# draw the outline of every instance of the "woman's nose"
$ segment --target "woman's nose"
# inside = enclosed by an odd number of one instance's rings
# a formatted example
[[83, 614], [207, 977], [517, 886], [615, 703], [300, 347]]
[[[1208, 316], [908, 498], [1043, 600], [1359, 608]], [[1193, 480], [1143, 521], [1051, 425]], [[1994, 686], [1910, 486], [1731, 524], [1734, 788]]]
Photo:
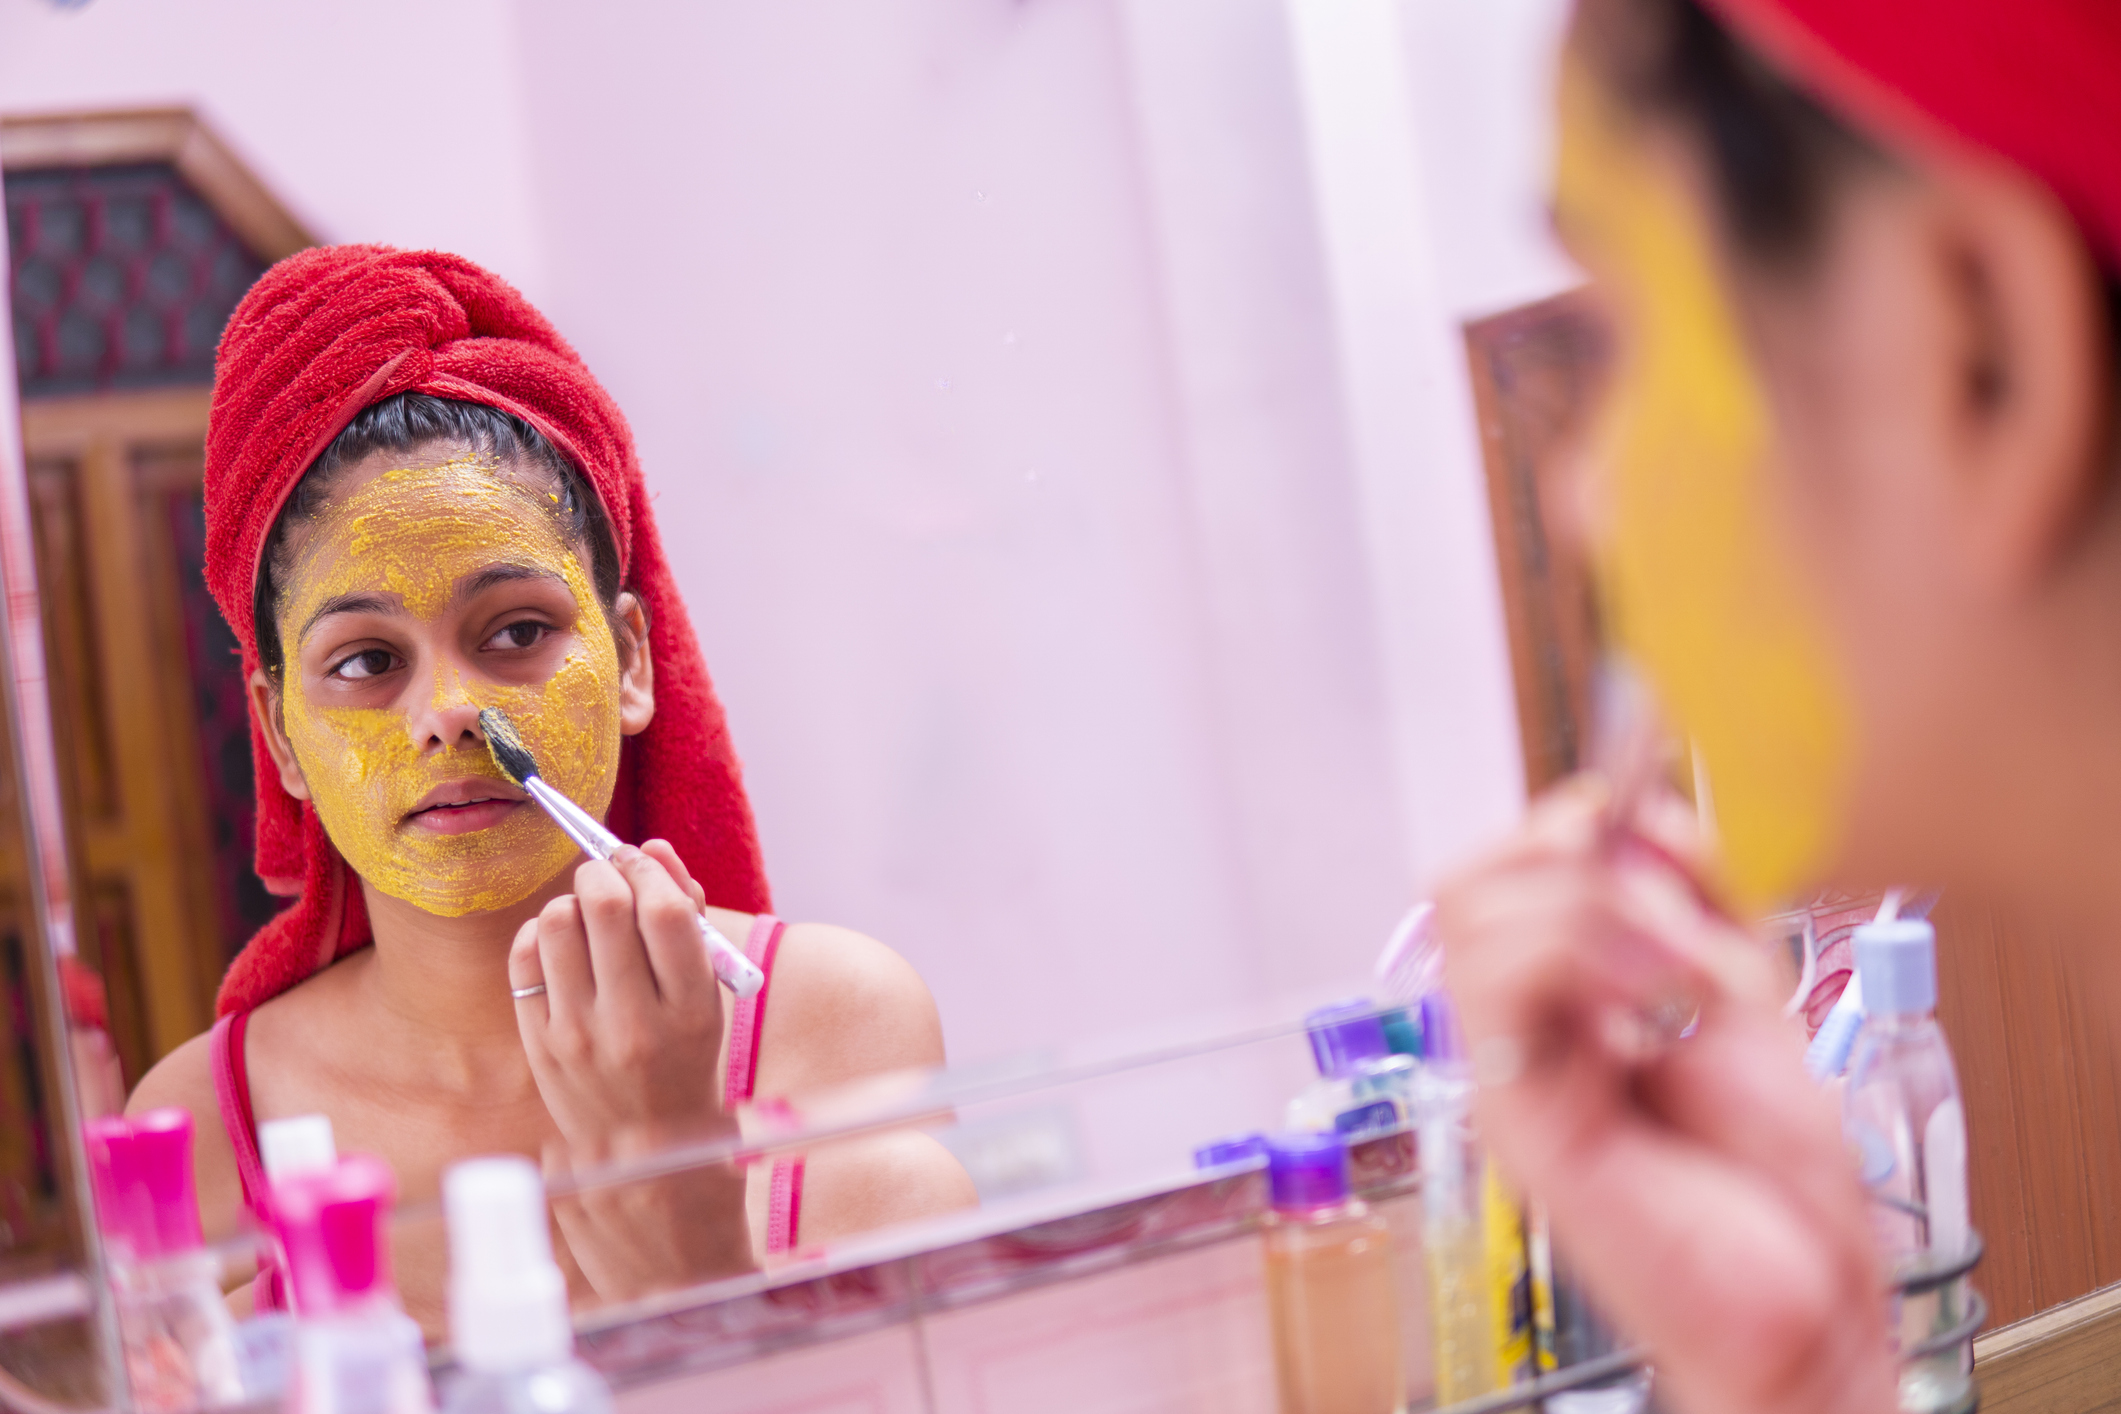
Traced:
[[468, 682], [457, 666], [445, 658], [435, 664], [425, 691], [420, 694], [425, 703], [415, 707], [409, 726], [416, 743], [424, 750], [483, 745], [484, 738], [478, 726], [479, 703], [470, 695]]

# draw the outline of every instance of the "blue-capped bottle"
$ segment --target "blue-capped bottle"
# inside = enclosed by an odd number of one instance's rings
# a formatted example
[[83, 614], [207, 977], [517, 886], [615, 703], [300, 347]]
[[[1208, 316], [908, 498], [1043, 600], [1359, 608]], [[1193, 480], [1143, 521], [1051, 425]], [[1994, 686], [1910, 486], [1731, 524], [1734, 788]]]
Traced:
[[[1844, 1101], [1844, 1126], [1872, 1200], [1872, 1218], [1888, 1269], [1902, 1278], [1961, 1259], [1971, 1239], [1967, 1177], [1967, 1141], [1963, 1102], [1950, 1049], [1936, 1018], [1935, 932], [1925, 920], [1900, 920], [1863, 925], [1856, 930], [1854, 944], [1866, 1018], [1855, 1044]], [[1902, 1410], [1950, 1410], [1963, 1404], [1970, 1394], [1969, 1346], [1903, 1360], [1901, 1391]], [[1963, 1280], [1894, 1300], [1894, 1329], [1904, 1358], [1930, 1339], [1951, 1331], [1965, 1314], [1967, 1292]]]
[[1267, 1284], [1282, 1414], [1402, 1414], [1406, 1406], [1406, 1383], [1391, 1257], [1391, 1238], [1385, 1221], [1351, 1193], [1344, 1138], [1330, 1131], [1271, 1135], [1267, 1142], [1270, 1211], [1264, 1229]]
[[1297, 1131], [1334, 1131], [1352, 1142], [1405, 1128], [1410, 1122], [1417, 1064], [1413, 1057], [1395, 1050], [1385, 1011], [1366, 999], [1356, 999], [1321, 1008], [1306, 1015], [1305, 1024], [1319, 1076], [1290, 1102], [1284, 1121], [1289, 1129]]

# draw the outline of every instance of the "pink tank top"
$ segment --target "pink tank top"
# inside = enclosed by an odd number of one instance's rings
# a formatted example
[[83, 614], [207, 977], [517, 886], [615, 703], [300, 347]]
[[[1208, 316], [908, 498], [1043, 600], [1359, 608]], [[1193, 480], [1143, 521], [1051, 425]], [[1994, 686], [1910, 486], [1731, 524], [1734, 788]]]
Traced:
[[[235, 1154], [243, 1200], [253, 1215], [262, 1213], [262, 1201], [268, 1190], [258, 1144], [245, 1062], [244, 1039], [249, 1012], [221, 1017], [210, 1035], [210, 1057], [218, 1106]], [[745, 952], [765, 973], [765, 981], [753, 998], [732, 1000], [725, 1068], [725, 1109], [732, 1110], [753, 1098], [767, 1001], [770, 993], [777, 950], [786, 925], [772, 915], [758, 915], [746, 939]], [[787, 1253], [795, 1248], [799, 1232], [804, 1161], [799, 1157], [774, 1161], [770, 1176], [767, 1239], [768, 1254]], [[269, 1252], [261, 1252], [261, 1267], [253, 1290], [256, 1310], [285, 1309], [281, 1274]]]

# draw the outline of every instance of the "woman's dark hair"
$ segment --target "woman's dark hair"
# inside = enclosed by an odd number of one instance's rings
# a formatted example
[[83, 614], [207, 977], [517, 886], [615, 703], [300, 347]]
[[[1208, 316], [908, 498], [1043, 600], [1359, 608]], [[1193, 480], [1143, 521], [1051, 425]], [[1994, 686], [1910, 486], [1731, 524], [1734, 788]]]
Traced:
[[1735, 243], [1747, 254], [1774, 265], [1801, 266], [1824, 234], [1836, 183], [1864, 165], [1882, 167], [1890, 161], [1879, 148], [1761, 61], [1696, 0], [1628, 0], [1624, 37], [1601, 47], [1609, 76], [1624, 97], [1646, 113], [1673, 119], [1699, 135], [1707, 151], [1720, 212]]
[[363, 410], [327, 446], [295, 486], [267, 538], [254, 591], [254, 619], [261, 662], [277, 680], [284, 666], [276, 616], [281, 582], [284, 578], [290, 528], [322, 512], [340, 472], [377, 451], [408, 457], [425, 450], [444, 447], [492, 457], [513, 468], [549, 475], [568, 539], [590, 551], [592, 585], [607, 613], [615, 610], [621, 575], [615, 539], [603, 505], [586, 479], [550, 440], [524, 419], [491, 406], [407, 392], [380, 401]]
[[[1738, 249], [1773, 268], [1801, 269], [1824, 236], [1837, 185], [1860, 169], [1889, 169], [1892, 159], [1877, 145], [1768, 66], [1697, 0], [1627, 0], [1629, 34], [1617, 45], [1604, 46], [1610, 75], [1624, 96], [1644, 110], [1676, 119], [1700, 136], [1708, 154], [1720, 214]], [[2109, 340], [2121, 350], [2121, 276], [2102, 253], [2101, 258]]]

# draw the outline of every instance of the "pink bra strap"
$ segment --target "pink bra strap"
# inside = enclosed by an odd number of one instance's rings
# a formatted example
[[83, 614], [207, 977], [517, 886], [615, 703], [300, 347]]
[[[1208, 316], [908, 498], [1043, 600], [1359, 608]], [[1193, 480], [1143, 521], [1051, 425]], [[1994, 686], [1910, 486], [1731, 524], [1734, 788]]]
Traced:
[[[765, 973], [765, 981], [754, 997], [733, 1002], [726, 1067], [725, 1106], [732, 1111], [754, 1097], [760, 1046], [778, 946], [787, 925], [770, 914], [757, 915], [745, 942], [745, 952]], [[795, 1248], [799, 1230], [804, 1166], [801, 1158], [775, 1160], [770, 1177], [767, 1246], [768, 1255], [790, 1252]]]
[[772, 986], [774, 958], [786, 925], [770, 914], [757, 915], [745, 942], [745, 953], [765, 973], [762, 987], [752, 998], [733, 1001], [729, 1033], [725, 1087], [725, 1109], [734, 1110], [753, 1097], [766, 1006]]
[[768, 1233], [767, 1249], [770, 1255], [791, 1252], [796, 1247], [800, 1221], [805, 1160], [799, 1156], [775, 1161], [772, 1167], [769, 1192]]
[[[210, 1063], [217, 1105], [236, 1160], [243, 1201], [262, 1231], [270, 1231], [266, 1200], [269, 1190], [256, 1137], [254, 1113], [249, 1092], [245, 1046], [248, 1012], [239, 1012], [219, 1018], [209, 1036]], [[260, 1241], [259, 1267], [253, 1290], [254, 1311], [284, 1309], [281, 1275], [273, 1251], [274, 1243]]]
[[253, 1214], [261, 1212], [263, 1199], [268, 1188], [257, 1143], [243, 1047], [249, 1013], [240, 1012], [221, 1017], [212, 1028], [209, 1045], [212, 1072], [218, 1108], [235, 1155], [243, 1200]]

